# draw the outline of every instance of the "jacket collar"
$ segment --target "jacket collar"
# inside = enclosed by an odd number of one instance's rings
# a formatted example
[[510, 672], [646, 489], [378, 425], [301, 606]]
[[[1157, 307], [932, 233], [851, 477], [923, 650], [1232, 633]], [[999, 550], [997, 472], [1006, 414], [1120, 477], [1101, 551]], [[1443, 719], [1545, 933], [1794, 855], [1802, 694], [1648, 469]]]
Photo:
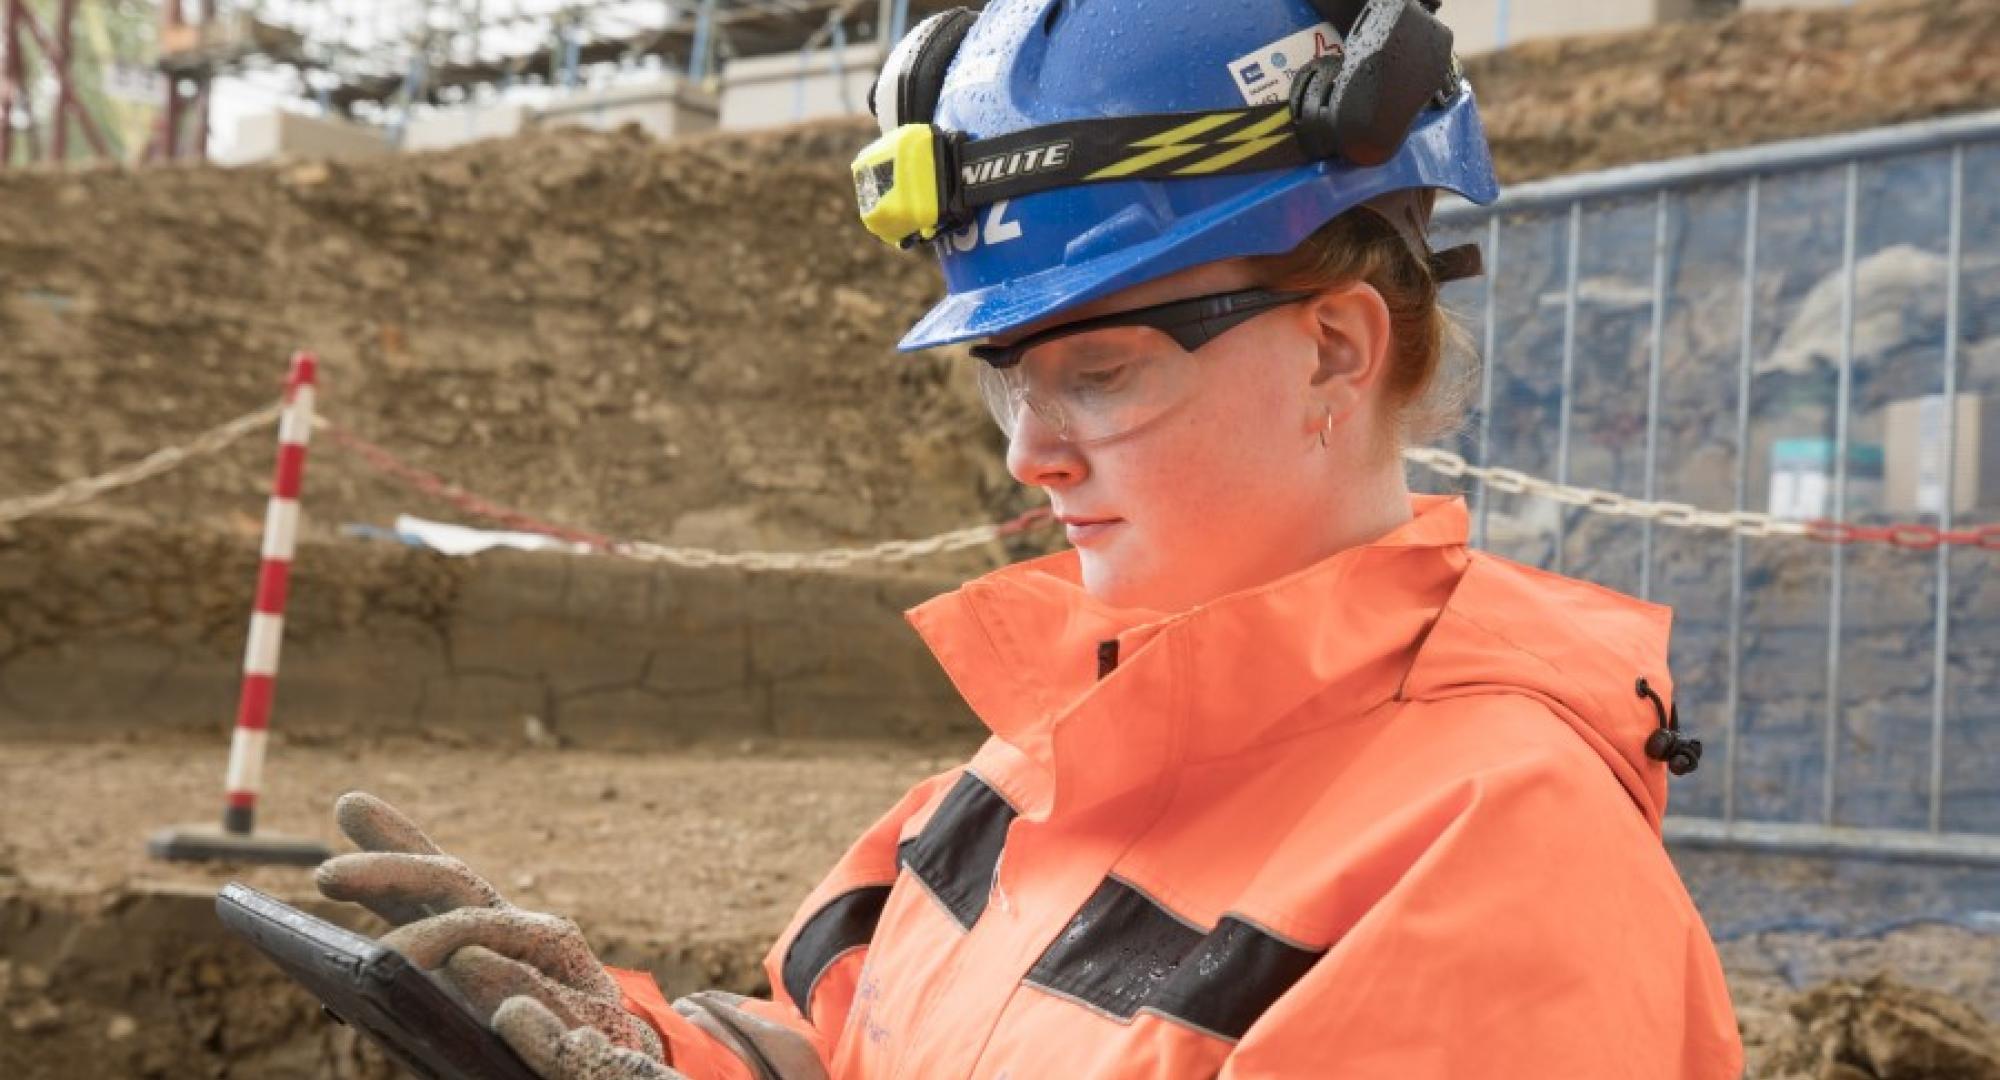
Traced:
[[[1081, 588], [1078, 556], [1072, 550], [1002, 569], [922, 605], [907, 614], [967, 702], [1022, 766], [988, 778], [1031, 817], [1084, 808], [1164, 776], [1181, 763], [1222, 756], [1283, 735], [1308, 700], [1323, 699], [1329, 709], [1356, 715], [1395, 697], [1425, 635], [1466, 566], [1467, 510], [1458, 498], [1413, 496], [1413, 519], [1371, 543], [1344, 550], [1296, 573], [1173, 615], [1107, 607]], [[1099, 646], [1115, 639], [1119, 664], [1106, 678], [1098, 679]], [[1315, 708], [1315, 724], [1331, 714]]]

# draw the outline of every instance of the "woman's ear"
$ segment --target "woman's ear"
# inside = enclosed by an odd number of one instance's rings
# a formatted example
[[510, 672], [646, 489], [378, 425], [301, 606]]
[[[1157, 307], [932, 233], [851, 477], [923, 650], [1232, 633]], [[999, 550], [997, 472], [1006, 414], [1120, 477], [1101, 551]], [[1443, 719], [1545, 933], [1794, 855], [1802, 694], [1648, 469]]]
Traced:
[[1315, 399], [1332, 409], [1336, 423], [1347, 419], [1383, 379], [1391, 356], [1391, 321], [1386, 302], [1372, 285], [1357, 282], [1324, 291], [1302, 307], [1310, 319], [1317, 348], [1317, 363], [1311, 379]]

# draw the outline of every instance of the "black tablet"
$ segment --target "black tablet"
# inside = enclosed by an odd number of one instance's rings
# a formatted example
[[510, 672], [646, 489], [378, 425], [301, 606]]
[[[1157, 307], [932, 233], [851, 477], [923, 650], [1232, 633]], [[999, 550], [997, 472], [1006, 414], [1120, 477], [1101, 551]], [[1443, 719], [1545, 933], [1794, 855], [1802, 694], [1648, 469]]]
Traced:
[[536, 1074], [447, 986], [393, 950], [236, 882], [225, 886], [217, 899], [217, 911], [225, 926], [249, 941], [287, 973], [313, 993], [334, 1018], [364, 1033], [398, 1063], [425, 1080], [537, 1080]]

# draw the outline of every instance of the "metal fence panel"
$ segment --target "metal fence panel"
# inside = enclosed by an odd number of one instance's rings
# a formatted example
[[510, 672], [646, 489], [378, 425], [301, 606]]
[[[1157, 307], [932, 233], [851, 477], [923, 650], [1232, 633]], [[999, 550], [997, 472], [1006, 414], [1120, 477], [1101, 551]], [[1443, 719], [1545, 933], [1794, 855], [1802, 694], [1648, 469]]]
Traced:
[[[1942, 828], [2000, 835], [2000, 558], [1989, 551], [1948, 552], [1948, 640], [1942, 692], [1945, 742]], [[2000, 138], [1967, 147], [1964, 156], [1962, 252], [1955, 390], [1991, 400], [2000, 395], [2000, 189], [1990, 178], [2000, 175]], [[1953, 517], [1957, 528], [2000, 522], [2000, 506], [1988, 504]]]
[[[1484, 357], [1468, 425], [1442, 444], [1477, 464], [1499, 465], [1630, 496], [1873, 524], [1913, 520], [1951, 529], [2000, 521], [2000, 498], [1952, 511], [1956, 411], [1952, 394], [2000, 398], [2000, 188], [1978, 182], [2000, 172], [2000, 113], [1727, 153], [1524, 186], [1489, 211], [1458, 204], [1440, 211], [1439, 244], [1482, 241], [1491, 273], [1445, 293]], [[1820, 546], [1794, 540], [1745, 540], [1602, 516], [1472, 484], [1475, 543], [1504, 555], [1672, 605], [1678, 613], [1671, 657], [1682, 711], [1709, 743], [1703, 770], [1674, 785], [1674, 817], [1686, 837], [2000, 859], [2000, 560], [1990, 551]], [[1925, 467], [1948, 482], [1942, 498], [1912, 506], [1910, 483], [1887, 476], [1887, 460], [1923, 442], [1945, 454]]]
[[[1566, 481], [1637, 497], [1645, 495], [1651, 331], [1654, 302], [1654, 250], [1657, 198], [1639, 197], [1586, 206], [1579, 218], [1579, 249], [1573, 302], [1567, 435], [1562, 472]], [[1564, 507], [1560, 519], [1559, 565], [1568, 573], [1635, 596], [1642, 594], [1644, 529], [1637, 521], [1592, 514], [1582, 508]]]
[[[1659, 498], [1705, 507], [1741, 509], [1743, 446], [1748, 427], [1748, 354], [1744, 347], [1745, 292], [1742, 282], [1752, 218], [1750, 185], [1719, 185], [1674, 193], [1669, 234], [1658, 415], [1657, 488]], [[1738, 676], [1734, 664], [1740, 633], [1742, 540], [1662, 528], [1653, 541], [1654, 599], [1676, 610], [1671, 655], [1677, 698], [1687, 716], [1704, 718], [1705, 766], [1680, 782], [1673, 796], [1677, 812], [1725, 816]]]
[[[1746, 502], [1752, 509], [1770, 507], [1774, 493], [1771, 466], [1782, 446], [1832, 442], [1835, 403], [1840, 385], [1837, 306], [1843, 246], [1844, 169], [1824, 168], [1766, 179], [1761, 188], [1758, 273], [1754, 282], [1752, 390]], [[1807, 823], [1818, 819], [1825, 761], [1828, 601], [1834, 581], [1832, 551], [1799, 543], [1752, 544], [1747, 552], [1739, 678], [1736, 807], [1740, 818]], [[1834, 336], [1830, 346], [1815, 340], [1816, 357], [1782, 348], [1796, 335], [1807, 330]], [[1832, 282], [1836, 310], [1828, 311], [1826, 282]]]
[[[1937, 601], [1937, 561], [1902, 550], [1859, 546], [1846, 552], [1838, 607], [1836, 738], [1832, 779], [1833, 822], [1922, 830], [1929, 827]], [[1857, 466], [1888, 448], [1887, 414], [1892, 402], [1944, 391], [1951, 152], [1934, 151], [1857, 166], [1857, 244], [1853, 291], [1847, 436]], [[1844, 508], [1847, 519], [1882, 525], [1908, 515], [1892, 512], [1879, 493], [1883, 484], [1849, 474]]]

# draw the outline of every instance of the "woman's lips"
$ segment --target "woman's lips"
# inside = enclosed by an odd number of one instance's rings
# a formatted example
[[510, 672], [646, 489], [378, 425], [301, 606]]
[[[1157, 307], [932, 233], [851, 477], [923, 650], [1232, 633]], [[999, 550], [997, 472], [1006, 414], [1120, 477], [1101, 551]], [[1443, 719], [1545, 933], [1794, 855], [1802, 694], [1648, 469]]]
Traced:
[[1063, 518], [1067, 537], [1073, 545], [1082, 546], [1098, 541], [1112, 530], [1124, 523], [1121, 519], [1079, 519]]

